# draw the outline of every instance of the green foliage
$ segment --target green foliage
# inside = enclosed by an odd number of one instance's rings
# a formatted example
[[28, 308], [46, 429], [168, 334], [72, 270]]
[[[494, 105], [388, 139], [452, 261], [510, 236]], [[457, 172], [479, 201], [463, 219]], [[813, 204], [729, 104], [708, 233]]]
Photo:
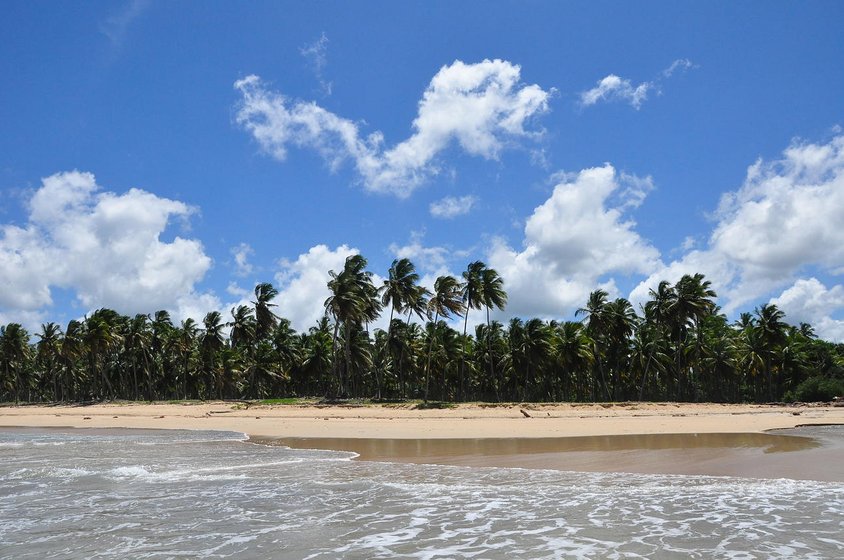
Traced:
[[[81, 321], [71, 320], [65, 328], [47, 322], [32, 336], [19, 324], [0, 325], [0, 402], [90, 401], [95, 400], [195, 402], [210, 399], [290, 405], [315, 402], [392, 403], [402, 407], [441, 408], [459, 400], [470, 402], [676, 400], [726, 402], [827, 399], [844, 394], [844, 345], [819, 340], [810, 325], [789, 326], [782, 311], [768, 303], [730, 323], [718, 311], [709, 282], [700, 274], [683, 276], [676, 284], [661, 281], [638, 312], [629, 301], [596, 289], [576, 314], [582, 321], [548, 321], [538, 318], [514, 318], [506, 325], [490, 316], [493, 310], [503, 308], [507, 300], [503, 278], [481, 261], [470, 263], [461, 280], [445, 274], [435, 280], [433, 294], [421, 286], [413, 263], [406, 259], [395, 260], [382, 287], [376, 288], [364, 257], [353, 254], [340, 272], [331, 271], [324, 316], [305, 332], [295, 332], [289, 321], [273, 313], [278, 292], [270, 283], [257, 284], [253, 304], [233, 307], [229, 321], [217, 310], [207, 313], [200, 324], [189, 318], [175, 326], [166, 310], [126, 317], [111, 309], [98, 309]], [[469, 333], [468, 309], [482, 310], [487, 317]], [[387, 331], [370, 327], [383, 313], [391, 318]], [[463, 323], [461, 332], [448, 319]]]
[[[835, 397], [840, 397], [844, 396], [844, 380], [816, 376], [808, 378], [797, 386], [793, 393], [786, 395], [786, 400], [801, 402], [829, 402]], [[788, 396], [794, 396], [790, 400]]]

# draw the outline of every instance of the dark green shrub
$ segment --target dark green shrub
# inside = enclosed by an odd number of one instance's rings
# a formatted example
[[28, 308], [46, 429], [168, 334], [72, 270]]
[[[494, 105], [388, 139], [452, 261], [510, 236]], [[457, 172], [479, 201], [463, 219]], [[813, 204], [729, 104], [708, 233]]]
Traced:
[[794, 391], [794, 396], [795, 400], [805, 402], [826, 401], [830, 401], [837, 396], [844, 396], [844, 381], [837, 379], [833, 379], [822, 377], [812, 377], [801, 382]]

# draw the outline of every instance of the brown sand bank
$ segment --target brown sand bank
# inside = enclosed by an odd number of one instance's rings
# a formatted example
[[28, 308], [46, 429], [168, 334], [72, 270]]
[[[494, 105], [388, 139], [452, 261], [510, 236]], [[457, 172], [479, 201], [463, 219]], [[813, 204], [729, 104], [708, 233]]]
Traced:
[[419, 410], [410, 405], [334, 406], [250, 405], [215, 402], [198, 404], [103, 404], [87, 406], [0, 406], [0, 426], [134, 428], [225, 430], [247, 433], [259, 442], [273, 440], [293, 446], [356, 451], [365, 459], [468, 465], [481, 465], [572, 470], [730, 475], [844, 480], [844, 447], [831, 440], [779, 439], [761, 432], [810, 424], [844, 424], [844, 408], [812, 405], [791, 406], [658, 403], [495, 405], [465, 404], [453, 408]]

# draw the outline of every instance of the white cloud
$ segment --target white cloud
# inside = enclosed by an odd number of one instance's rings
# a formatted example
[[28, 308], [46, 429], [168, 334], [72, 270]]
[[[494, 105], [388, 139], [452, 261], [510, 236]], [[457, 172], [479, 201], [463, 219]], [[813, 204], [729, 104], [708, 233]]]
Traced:
[[304, 333], [324, 315], [324, 303], [330, 294], [327, 286], [330, 270], [337, 272], [342, 270], [347, 257], [360, 252], [356, 249], [342, 245], [333, 250], [322, 244], [310, 248], [307, 253], [302, 254], [294, 261], [284, 260], [280, 262], [280, 271], [274, 276], [279, 290], [279, 295], [275, 300], [278, 305], [278, 314], [290, 320], [293, 328]]
[[816, 334], [822, 338], [839, 342], [844, 341], [844, 320], [832, 318], [835, 313], [839, 314], [844, 307], [844, 286], [839, 285], [829, 288], [813, 277], [808, 279], [799, 279], [777, 297], [771, 299], [770, 303], [777, 305], [786, 315], [786, 320], [791, 324], [797, 324], [801, 322], [809, 323], [815, 328]]
[[333, 86], [332, 82], [325, 80], [324, 71], [327, 64], [328, 38], [324, 32], [320, 36], [316, 41], [301, 48], [300, 52], [305, 59], [310, 63], [315, 76], [319, 82], [321, 93], [325, 96], [331, 95]]
[[409, 138], [389, 149], [385, 148], [382, 134], [376, 131], [363, 139], [356, 123], [341, 117], [311, 102], [293, 101], [279, 93], [269, 90], [259, 77], [252, 75], [236, 82], [235, 87], [243, 97], [236, 116], [237, 122], [252, 134], [263, 150], [277, 159], [285, 160], [289, 145], [316, 150], [334, 171], [346, 160], [351, 158], [366, 190], [405, 197], [437, 171], [436, 156], [455, 142], [468, 154], [496, 160], [501, 150], [518, 139], [537, 135], [525, 129], [531, 119], [547, 110], [550, 91], [543, 90], [537, 85], [521, 85], [520, 66], [501, 60], [485, 60], [474, 65], [458, 61], [441, 68], [428, 85], [419, 103], [417, 116], [412, 123], [414, 132]]
[[662, 71], [656, 79], [635, 84], [630, 80], [611, 73], [598, 81], [595, 87], [580, 93], [580, 105], [586, 107], [591, 106], [603, 101], [609, 102], [616, 101], [627, 103], [638, 110], [652, 92], [660, 95], [662, 81], [670, 77], [679, 70], [685, 71], [695, 66], [687, 59], [677, 59], [669, 67]]
[[653, 84], [650, 82], [643, 82], [634, 86], [629, 79], [622, 78], [614, 74], [611, 74], [598, 81], [596, 86], [588, 90], [581, 93], [581, 104], [584, 106], [590, 106], [602, 101], [614, 101], [618, 100], [626, 102], [638, 110], [647, 98], [649, 91], [653, 89]]
[[[733, 313], [742, 306], [770, 297], [772, 293], [791, 285], [777, 300], [788, 305], [798, 319], [818, 326], [826, 323], [831, 330], [835, 327], [819, 306], [808, 305], [808, 301], [819, 301], [820, 283], [815, 279], [798, 279], [801, 273], [814, 268], [836, 276], [844, 273], [844, 229], [839, 227], [844, 221], [844, 136], [837, 136], [826, 143], [818, 144], [795, 142], [784, 151], [781, 159], [770, 162], [758, 161], [749, 167], [745, 181], [738, 190], [725, 194], [714, 217], [716, 222], [707, 247], [690, 251], [681, 258], [658, 270], [632, 292], [631, 299], [646, 298], [647, 290], [663, 279], [674, 282], [683, 274], [701, 272], [711, 281], [725, 312]], [[839, 294], [839, 285], [823, 293], [826, 298]]]
[[432, 216], [437, 218], [448, 219], [469, 213], [478, 200], [476, 196], [469, 195], [460, 197], [446, 197], [430, 204], [429, 209]]
[[187, 219], [195, 210], [182, 202], [159, 197], [139, 189], [131, 189], [125, 193], [101, 192], [92, 174], [75, 171], [55, 174], [47, 178], [29, 200], [29, 220], [24, 226], [0, 225], [0, 283], [4, 288], [0, 293], [0, 308], [16, 313], [37, 311], [52, 304], [51, 288], [56, 287], [72, 290], [85, 308], [110, 307], [125, 313], [146, 312], [158, 309], [176, 309], [179, 299], [193, 295], [195, 286], [204, 276], [212, 263], [199, 241], [176, 236], [171, 242], [161, 242], [160, 237], [173, 219]]
[[489, 264], [504, 278], [509, 297], [507, 315], [554, 317], [570, 315], [585, 302], [589, 293], [599, 286], [614, 295], [618, 293], [613, 280], [603, 280], [610, 274], [646, 274], [659, 265], [659, 252], [634, 231], [635, 223], [625, 216], [624, 210], [641, 202], [640, 195], [650, 189], [650, 180], [619, 173], [608, 163], [602, 167], [586, 169], [575, 175], [565, 174], [548, 200], [534, 210], [526, 223], [522, 250], [513, 249], [500, 239], [494, 239], [488, 255]]
[[254, 266], [248, 262], [249, 257], [254, 254], [254, 251], [250, 245], [246, 243], [240, 243], [238, 246], [231, 248], [230, 252], [234, 258], [235, 264], [235, 273], [237, 276], [244, 277], [252, 274], [254, 270]]
[[455, 250], [447, 247], [437, 246], [423, 246], [424, 232], [411, 232], [410, 241], [405, 245], [391, 244], [389, 250], [397, 259], [409, 258], [419, 270], [432, 274], [449, 274], [449, 264], [455, 260], [468, 258], [469, 252], [464, 250]]
[[673, 61], [671, 65], [662, 72], [662, 75], [667, 78], [672, 76], [676, 71], [684, 71], [697, 67], [688, 59], [678, 59]]

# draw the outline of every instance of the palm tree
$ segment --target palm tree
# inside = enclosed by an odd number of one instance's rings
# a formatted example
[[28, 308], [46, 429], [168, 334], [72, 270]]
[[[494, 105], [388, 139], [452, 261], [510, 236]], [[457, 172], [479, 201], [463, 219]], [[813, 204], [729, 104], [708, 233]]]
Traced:
[[263, 340], [269, 337], [272, 333], [278, 322], [278, 317], [272, 312], [271, 308], [277, 306], [270, 302], [279, 294], [278, 290], [269, 283], [260, 283], [254, 288], [255, 301], [251, 302], [255, 308], [255, 336], [257, 340]]
[[208, 396], [212, 395], [215, 387], [218, 389], [218, 397], [222, 399], [222, 383], [217, 383], [218, 371], [218, 355], [225, 345], [222, 332], [225, 325], [222, 322], [222, 315], [217, 311], [211, 311], [203, 318], [204, 330], [201, 335], [200, 346], [204, 372], [206, 376], [206, 391]]
[[[502, 311], [507, 302], [507, 295], [503, 287], [504, 283], [497, 271], [491, 268], [484, 268], [481, 274], [481, 286], [479, 299], [486, 309], [486, 320], [488, 330], [490, 326], [490, 309], [494, 307]], [[496, 379], [494, 364], [494, 360], [489, 359], [489, 372], [491, 381]], [[487, 337], [488, 349], [489, 355], [492, 356], [491, 337]], [[498, 393], [498, 388], [500, 384], [500, 378], [496, 383], [496, 399], [500, 401], [500, 396]]]
[[[551, 343], [547, 325], [540, 319], [534, 318], [527, 321], [524, 325], [523, 334], [521, 338], [522, 346], [520, 350], [524, 356], [525, 372], [522, 387], [522, 401], [526, 401], [530, 395], [531, 385], [534, 383], [537, 371], [541, 371], [551, 356]], [[546, 389], [550, 388], [546, 384]]]
[[49, 322], [41, 325], [41, 332], [35, 335], [40, 339], [36, 345], [37, 351], [37, 359], [44, 369], [45, 376], [53, 384], [53, 400], [57, 402], [61, 400], [59, 378], [59, 371], [57, 366], [60, 359], [61, 329], [56, 323]]
[[[114, 392], [112, 383], [102, 362], [106, 353], [110, 351], [120, 340], [120, 336], [108, 321], [113, 318], [113, 311], [108, 309], [101, 309], [94, 312], [90, 317], [86, 318], [83, 340], [88, 356], [91, 375], [95, 389], [95, 396], [99, 397], [108, 396], [113, 396]], [[104, 385], [105, 393], [101, 393]], [[102, 380], [102, 386], [98, 383]]]
[[[384, 307], [390, 306], [390, 314], [387, 335], [388, 348], [393, 346], [393, 318], [395, 313], [401, 314], [408, 309], [408, 324], [414, 307], [418, 307], [416, 303], [419, 277], [412, 262], [406, 258], [394, 260], [388, 272], [388, 276], [379, 290], [381, 297], [381, 303]], [[381, 399], [381, 382], [380, 375], [376, 370], [376, 398]], [[400, 356], [398, 361], [399, 367], [399, 380], [400, 396], [402, 396], [403, 388], [403, 381]]]
[[630, 336], [633, 332], [638, 319], [632, 306], [626, 298], [618, 298], [607, 304], [608, 326], [607, 332], [608, 352], [610, 359], [612, 386], [610, 390], [611, 400], [618, 400], [620, 387], [622, 381], [621, 377], [623, 372], [629, 371]]
[[60, 348], [60, 358], [63, 372], [62, 376], [64, 388], [63, 394], [75, 397], [78, 401], [78, 391], [80, 388], [82, 374], [78, 367], [78, 363], [83, 353], [83, 338], [84, 326], [79, 320], [70, 320], [65, 331]]
[[465, 310], [463, 338], [463, 348], [461, 352], [461, 357], [458, 392], [458, 400], [463, 401], [465, 358], [465, 352], [469, 311], [472, 309], [481, 309], [484, 304], [482, 297], [483, 281], [483, 272], [486, 268], [486, 264], [481, 261], [474, 261], [468, 265], [467, 270], [462, 273], [464, 280], [462, 291], [462, 297]]
[[644, 321], [638, 331], [646, 331], [639, 333], [640, 340], [647, 343], [650, 348], [643, 371], [639, 394], [639, 401], [643, 399], [649, 373], [655, 354], [661, 347], [661, 343], [666, 332], [670, 330], [669, 322], [671, 311], [677, 296], [675, 291], [668, 281], [664, 280], [659, 282], [656, 290], [650, 288], [649, 293], [651, 299], [644, 304]]
[[371, 279], [372, 273], [365, 270], [368, 261], [360, 254], [350, 256], [346, 259], [343, 271], [339, 273], [329, 271], [330, 278], [328, 287], [332, 295], [327, 298], [324, 304], [327, 314], [331, 315], [335, 320], [333, 343], [335, 349], [340, 324], [344, 326], [344, 343], [345, 367], [341, 374], [337, 366], [337, 359], [334, 360], [335, 376], [338, 382], [339, 395], [344, 398], [347, 394], [346, 380], [351, 364], [351, 332], [354, 324], [361, 325], [377, 318], [380, 304], [377, 298], [377, 290], [373, 285]]
[[767, 387], [768, 401], [774, 400], [773, 394], [772, 363], [775, 352], [786, 342], [788, 325], [782, 320], [786, 315], [773, 304], [765, 304], [755, 309], [756, 319], [754, 329], [758, 335], [764, 350], [763, 354], [764, 360], [764, 370]]
[[608, 399], [609, 393], [604, 373], [603, 350], [605, 346], [605, 340], [610, 324], [608, 305], [608, 293], [601, 288], [590, 293], [586, 307], [577, 309], [574, 316], [586, 315], [586, 331], [592, 341], [593, 347], [592, 352], [598, 375], [593, 374], [592, 393], [592, 399], [596, 400], [597, 394], [596, 385], [600, 382]]
[[244, 348], [248, 351], [258, 339], [256, 335], [257, 331], [257, 323], [252, 309], [245, 305], [241, 305], [231, 309], [232, 321], [227, 323], [226, 326], [231, 327], [229, 337], [232, 348]]
[[150, 343], [153, 357], [150, 375], [156, 378], [161, 378], [165, 376], [170, 369], [169, 364], [168, 349], [173, 339], [174, 326], [171, 319], [169, 312], [165, 310], [159, 310], [154, 313], [151, 323], [151, 336]]
[[688, 377], [683, 361], [685, 353], [689, 327], [694, 327], [696, 334], [699, 330], [698, 326], [703, 317], [713, 313], [717, 307], [713, 300], [717, 295], [711, 288], [711, 283], [705, 280], [703, 274], [697, 273], [693, 275], [685, 275], [675, 284], [674, 289], [676, 296], [670, 309], [677, 337], [676, 359], [678, 384], [677, 389], [677, 399], [685, 398], [685, 385]]
[[585, 377], [593, 358], [592, 342], [587, 335], [582, 324], [577, 322], [567, 321], [553, 329], [552, 349], [557, 367], [564, 377], [561, 381], [564, 387], [571, 383], [575, 387], [574, 395], [569, 391], [569, 396], [574, 396], [579, 400], [585, 400], [587, 393], [587, 383]]
[[151, 358], [151, 328], [148, 315], [137, 314], [132, 320], [127, 331], [124, 336], [124, 346], [131, 363], [133, 387], [133, 397], [136, 401], [139, 398], [137, 376], [139, 361], [147, 381], [147, 399], [151, 401], [154, 399], [152, 384], [152, 374], [150, 366]]
[[177, 333], [175, 347], [181, 359], [182, 367], [182, 380], [182, 394], [184, 399], [188, 399], [188, 382], [190, 366], [190, 359], [194, 349], [199, 329], [193, 318], [188, 318], [182, 321]]
[[434, 313], [433, 323], [434, 327], [430, 338], [425, 371], [425, 386], [424, 399], [427, 403], [429, 391], [430, 367], [433, 347], [437, 332], [436, 326], [440, 317], [446, 318], [463, 313], [464, 309], [460, 283], [453, 277], [449, 275], [443, 275], [436, 279], [434, 285], [434, 293], [428, 301], [428, 314]]
[[0, 327], [0, 358], [2, 362], [6, 387], [12, 389], [14, 393], [15, 404], [19, 404], [20, 396], [20, 388], [24, 381], [21, 376], [30, 352], [29, 343], [29, 335], [22, 325], [15, 323], [10, 323], [4, 327]]

